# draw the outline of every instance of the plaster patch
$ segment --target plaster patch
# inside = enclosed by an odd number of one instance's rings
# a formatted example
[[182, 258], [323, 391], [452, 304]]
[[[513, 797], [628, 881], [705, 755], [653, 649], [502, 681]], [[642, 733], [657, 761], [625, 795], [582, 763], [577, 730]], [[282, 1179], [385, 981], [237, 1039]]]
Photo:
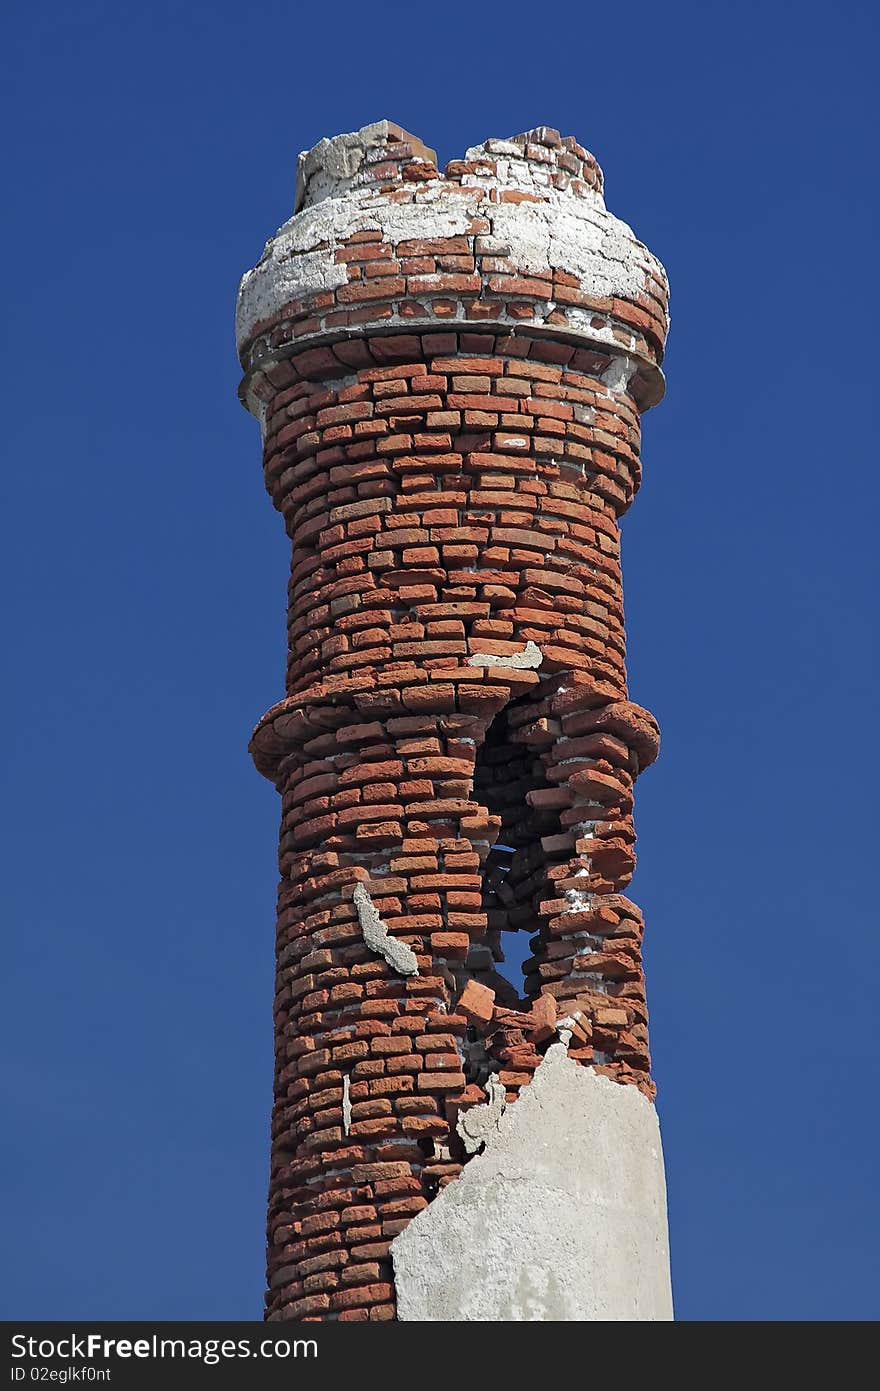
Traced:
[[578, 277], [581, 290], [595, 296], [631, 296], [644, 289], [646, 268], [653, 259], [637, 240], [629, 226], [608, 212], [601, 203], [572, 198], [554, 190], [546, 195], [548, 201], [540, 203], [499, 204], [492, 211], [493, 234], [506, 242], [521, 272], [544, 271], [549, 267], [566, 270]]
[[567, 911], [572, 912], [582, 912], [587, 910], [591, 907], [594, 898], [593, 894], [586, 893], [577, 889], [571, 888], [564, 891], [564, 897], [569, 906]]
[[557, 1021], [556, 1028], [560, 1044], [567, 1049], [570, 1044], [574, 1029], [582, 1016], [582, 1012], [577, 1010]]
[[306, 199], [316, 202], [325, 197], [345, 192], [345, 184], [356, 177], [363, 166], [368, 150], [385, 145], [389, 135], [389, 123], [385, 120], [369, 124], [356, 132], [345, 133], [329, 138], [323, 138], [311, 149], [300, 154], [298, 159], [294, 211], [299, 211]]
[[418, 975], [417, 959], [411, 948], [405, 943], [391, 936], [386, 925], [382, 921], [368, 891], [362, 882], [355, 886], [353, 899], [364, 941], [369, 949], [382, 956], [388, 965], [402, 975]]
[[419, 138], [385, 119], [367, 125], [356, 131], [322, 139], [309, 150], [301, 153], [298, 159], [294, 213], [308, 203], [315, 203], [324, 198], [343, 196], [361, 181], [365, 166], [369, 178], [371, 159], [383, 157], [370, 155], [373, 150], [385, 152], [388, 145], [401, 144], [410, 149], [412, 162], [432, 164], [436, 168], [437, 159], [436, 152], [427, 148]]
[[375, 201], [374, 189], [353, 190], [343, 197], [330, 197], [302, 209], [276, 232], [266, 245], [259, 263], [241, 279], [236, 310], [236, 338], [240, 350], [256, 324], [270, 317], [288, 302], [345, 285], [348, 278], [346, 264], [335, 261], [335, 249], [356, 232], [378, 230], [390, 241], [441, 238], [468, 234], [472, 213], [455, 203], [393, 204]]
[[521, 652], [507, 656], [484, 653], [475, 653], [468, 657], [467, 661], [469, 665], [479, 667], [496, 667], [516, 669], [534, 669], [540, 667], [543, 661], [543, 654], [537, 644], [533, 640], [528, 640]]
[[352, 1109], [350, 1097], [350, 1078], [348, 1074], [344, 1074], [343, 1079], [342, 1110], [344, 1134], [348, 1135], [350, 1131], [352, 1116]]
[[531, 1082], [501, 1116], [490, 1143], [391, 1243], [399, 1317], [403, 1321], [638, 1321], [672, 1319], [664, 1170], [658, 1121], [654, 1107], [635, 1087], [620, 1085], [571, 1059], [562, 1043], [551, 1045]]
[[467, 1154], [474, 1154], [484, 1145], [497, 1130], [501, 1116], [506, 1108], [506, 1088], [493, 1074], [484, 1085], [489, 1099], [487, 1103], [471, 1107], [461, 1113], [457, 1119], [456, 1129], [464, 1144]]
[[614, 392], [625, 392], [637, 370], [637, 365], [634, 361], [625, 355], [615, 356], [601, 375], [600, 380]]

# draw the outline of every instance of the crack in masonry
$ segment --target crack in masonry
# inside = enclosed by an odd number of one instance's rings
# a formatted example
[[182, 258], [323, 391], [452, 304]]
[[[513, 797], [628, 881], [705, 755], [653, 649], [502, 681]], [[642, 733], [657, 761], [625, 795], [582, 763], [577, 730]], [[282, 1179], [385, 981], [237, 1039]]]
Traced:
[[497, 1129], [501, 1116], [506, 1108], [506, 1087], [494, 1076], [490, 1076], [484, 1086], [489, 1099], [487, 1103], [470, 1107], [459, 1115], [456, 1125], [456, 1130], [461, 1139], [468, 1154], [475, 1154]]
[[388, 965], [402, 975], [419, 975], [416, 955], [407, 944], [392, 937], [373, 903], [368, 890], [362, 883], [358, 883], [354, 891], [353, 900], [364, 941], [370, 950], [382, 956]]
[[467, 660], [469, 665], [477, 667], [498, 667], [520, 669], [535, 669], [541, 666], [543, 659], [543, 654], [540, 648], [531, 638], [526, 643], [521, 652], [506, 656], [484, 653], [473, 653]]

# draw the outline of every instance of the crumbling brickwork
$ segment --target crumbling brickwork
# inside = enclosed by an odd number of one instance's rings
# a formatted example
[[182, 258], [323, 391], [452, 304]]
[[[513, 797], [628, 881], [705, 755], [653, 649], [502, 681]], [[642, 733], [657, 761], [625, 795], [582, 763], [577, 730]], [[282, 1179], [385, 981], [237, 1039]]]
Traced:
[[[571, 1058], [652, 1098], [639, 910], [623, 893], [634, 871], [633, 781], [658, 753], [657, 723], [627, 695], [618, 521], [639, 487], [639, 414], [662, 395], [661, 359], [667, 324], [663, 268], [603, 206], [600, 168], [582, 147], [546, 128], [479, 147], [439, 172], [431, 151], [384, 121], [301, 156], [297, 211], [241, 285], [239, 319], [244, 399], [263, 424], [265, 484], [292, 540], [286, 697], [259, 721], [251, 746], [258, 769], [277, 784], [282, 799], [267, 1317], [358, 1320], [396, 1317], [390, 1242], [469, 1161], [465, 1112], [492, 1099], [513, 1104], [563, 1025]], [[528, 934], [523, 998], [498, 970], [505, 933]]]

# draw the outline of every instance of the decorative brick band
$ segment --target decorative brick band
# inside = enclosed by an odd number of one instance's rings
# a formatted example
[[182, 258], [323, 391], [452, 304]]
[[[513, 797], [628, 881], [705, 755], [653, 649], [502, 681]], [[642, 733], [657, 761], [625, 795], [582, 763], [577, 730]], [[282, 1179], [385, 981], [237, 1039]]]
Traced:
[[[257, 765], [282, 793], [268, 1318], [392, 1319], [396, 1315], [390, 1243], [469, 1160], [484, 1121], [458, 1124], [471, 1107], [514, 1103], [562, 1026], [571, 1058], [652, 1098], [639, 911], [622, 893], [633, 873], [632, 782], [658, 753], [657, 723], [627, 697], [618, 521], [639, 486], [639, 411], [659, 397], [667, 297], [662, 267], [603, 207], [599, 166], [582, 148], [546, 129], [482, 146], [439, 173], [422, 143], [383, 122], [301, 156], [298, 212], [242, 284], [239, 320], [245, 399], [263, 423], [265, 483], [292, 539], [286, 697], [260, 720], [250, 745]], [[499, 972], [505, 932], [531, 934], [523, 997]]]

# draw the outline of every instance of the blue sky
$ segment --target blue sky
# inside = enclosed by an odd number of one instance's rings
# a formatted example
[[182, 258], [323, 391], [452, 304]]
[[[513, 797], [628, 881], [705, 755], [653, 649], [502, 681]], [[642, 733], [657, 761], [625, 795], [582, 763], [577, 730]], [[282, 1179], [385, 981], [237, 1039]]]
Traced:
[[666, 263], [673, 289], [667, 401], [645, 419], [645, 485], [623, 527], [632, 696], [656, 712], [665, 736], [661, 760], [637, 785], [640, 865], [631, 891], [646, 911], [653, 1050], [666, 1148], [676, 1303], [686, 1320], [877, 1318], [878, 961], [871, 825], [876, 794], [877, 358], [876, 7], [870, 4], [682, 4], [445, 6], [80, 4], [8, 7], [2, 107], [7, 150], [3, 325], [6, 673], [0, 692], [5, 743], [2, 1059], [4, 1245], [0, 1311], [6, 1318], [247, 1318], [260, 1316], [271, 1072], [272, 939], [278, 801], [245, 752], [252, 723], [282, 694], [287, 547], [261, 481], [257, 425], [239, 407], [231, 314], [238, 279], [292, 208], [296, 154], [320, 138], [388, 116], [452, 159], [483, 139], [549, 123], [593, 149], [605, 169], [608, 203]]

